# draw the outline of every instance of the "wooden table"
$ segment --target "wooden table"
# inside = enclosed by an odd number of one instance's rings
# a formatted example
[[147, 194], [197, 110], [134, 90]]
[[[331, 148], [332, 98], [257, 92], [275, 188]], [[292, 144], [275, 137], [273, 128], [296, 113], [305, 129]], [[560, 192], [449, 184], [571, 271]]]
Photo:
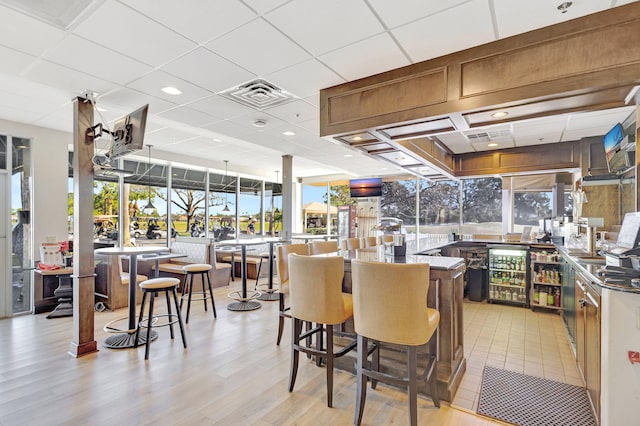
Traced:
[[[219, 246], [241, 246], [242, 287], [241, 291], [229, 292], [228, 297], [238, 300], [227, 305], [228, 309], [234, 311], [248, 311], [258, 309], [262, 306], [258, 301], [254, 300], [261, 296], [261, 292], [257, 291], [252, 291], [250, 295], [247, 290], [247, 267], [246, 258], [247, 246], [254, 245], [269, 244], [269, 257], [273, 258], [273, 247], [275, 243], [285, 242], [286, 240], [274, 237], [266, 238], [248, 238], [228, 240], [223, 240], [218, 243]], [[272, 282], [273, 275], [272, 268], [272, 263], [270, 260], [269, 265], [269, 288], [273, 289]], [[279, 300], [279, 297], [276, 293], [273, 300]]]
[[58, 282], [58, 287], [54, 290], [54, 294], [58, 299], [58, 304], [51, 313], [47, 315], [47, 319], [55, 318], [73, 316], [73, 306], [72, 302], [73, 298], [73, 291], [70, 278], [73, 273], [73, 267], [62, 267], [62, 268], [50, 270], [46, 270], [36, 269], [34, 272], [42, 276], [53, 276], [57, 278]]
[[[106, 331], [122, 331], [122, 333], [113, 335], [107, 338], [104, 343], [105, 347], [114, 349], [129, 348], [146, 344], [146, 333], [139, 333], [137, 345], [135, 341], [136, 321], [136, 297], [137, 275], [137, 256], [146, 254], [165, 253], [169, 251], [169, 247], [153, 246], [143, 246], [141, 247], [112, 247], [97, 249], [95, 253], [100, 254], [117, 256], [124, 255], [129, 257], [129, 290], [128, 313], [128, 330], [119, 330], [109, 327], [109, 324], [105, 325]], [[152, 330], [151, 339], [157, 338], [157, 333]]]

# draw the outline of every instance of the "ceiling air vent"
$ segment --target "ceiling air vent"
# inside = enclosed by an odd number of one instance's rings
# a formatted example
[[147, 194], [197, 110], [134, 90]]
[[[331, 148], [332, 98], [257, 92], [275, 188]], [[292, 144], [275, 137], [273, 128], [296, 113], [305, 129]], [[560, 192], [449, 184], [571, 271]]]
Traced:
[[294, 98], [291, 94], [283, 90], [272, 83], [262, 79], [257, 79], [243, 84], [239, 86], [228, 89], [220, 93], [222, 96], [253, 108], [261, 110], [270, 107], [290, 101]]
[[478, 132], [480, 133], [468, 134], [466, 135], [468, 139], [472, 142], [486, 142], [490, 141], [490, 139], [488, 133], [484, 132]]

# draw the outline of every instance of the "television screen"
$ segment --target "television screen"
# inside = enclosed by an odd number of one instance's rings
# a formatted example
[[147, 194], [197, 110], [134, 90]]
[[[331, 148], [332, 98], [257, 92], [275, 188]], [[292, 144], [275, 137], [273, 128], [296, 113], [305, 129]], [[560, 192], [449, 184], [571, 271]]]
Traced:
[[367, 178], [365, 179], [356, 179], [350, 180], [350, 195], [352, 198], [367, 197], [374, 197], [382, 195], [382, 178]]
[[112, 160], [128, 154], [142, 150], [149, 104], [148, 104], [123, 117], [116, 121], [112, 131], [113, 139], [108, 157]]
[[624, 131], [622, 125], [618, 123], [604, 136], [603, 141], [605, 151], [608, 161], [611, 161], [615, 153], [619, 150], [621, 142], [624, 138]]

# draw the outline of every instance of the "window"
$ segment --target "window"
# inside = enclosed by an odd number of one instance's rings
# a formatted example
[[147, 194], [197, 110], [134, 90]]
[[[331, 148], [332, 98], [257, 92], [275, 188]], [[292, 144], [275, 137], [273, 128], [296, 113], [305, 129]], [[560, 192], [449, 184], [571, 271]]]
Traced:
[[499, 178], [482, 178], [466, 179], [462, 180], [463, 190], [463, 207], [462, 234], [502, 234], [502, 180]]
[[513, 232], [522, 232], [525, 226], [538, 226], [540, 220], [550, 217], [552, 212], [552, 192], [548, 191], [516, 191], [514, 194], [514, 204], [513, 208], [514, 220]]

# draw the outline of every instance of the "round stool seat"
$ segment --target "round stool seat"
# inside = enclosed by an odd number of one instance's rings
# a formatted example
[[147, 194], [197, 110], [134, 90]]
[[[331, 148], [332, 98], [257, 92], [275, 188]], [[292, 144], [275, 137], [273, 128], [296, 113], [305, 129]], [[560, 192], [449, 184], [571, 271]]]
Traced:
[[212, 269], [212, 266], [209, 264], [188, 264], [190, 265], [184, 265], [183, 270], [188, 273], [204, 272], [208, 271]]
[[158, 289], [169, 288], [179, 286], [180, 280], [176, 278], [166, 277], [159, 277], [161, 278], [156, 278], [143, 281], [139, 285], [141, 289], [153, 290]]

